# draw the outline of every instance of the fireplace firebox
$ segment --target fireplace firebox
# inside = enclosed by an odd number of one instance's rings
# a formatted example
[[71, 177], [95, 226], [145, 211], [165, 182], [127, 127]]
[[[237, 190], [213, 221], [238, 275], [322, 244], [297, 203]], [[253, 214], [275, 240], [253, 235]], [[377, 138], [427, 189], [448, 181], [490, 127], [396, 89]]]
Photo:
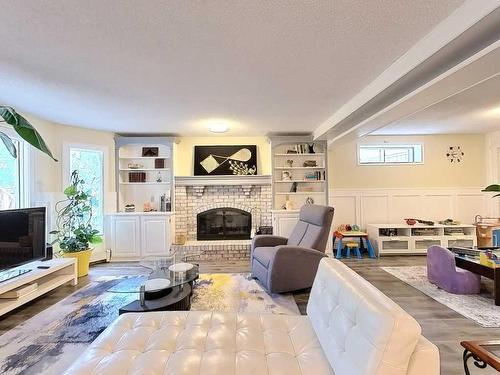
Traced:
[[233, 240], [250, 239], [251, 229], [251, 213], [235, 208], [226, 207], [222, 208], [211, 209], [197, 214], [197, 240]]

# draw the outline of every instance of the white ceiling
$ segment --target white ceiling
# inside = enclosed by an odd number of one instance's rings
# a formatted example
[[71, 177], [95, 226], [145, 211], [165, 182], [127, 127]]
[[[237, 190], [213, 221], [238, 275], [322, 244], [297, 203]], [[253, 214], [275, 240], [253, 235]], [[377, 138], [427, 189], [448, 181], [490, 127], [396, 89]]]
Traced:
[[207, 130], [198, 121], [209, 118], [222, 118], [234, 121], [230, 135], [258, 135], [274, 132], [312, 131], [461, 4], [463, 0], [358, 0], [272, 1], [222, 0], [206, 1], [56, 0], [50, 1], [24, 0], [20, 1], [3, 1], [0, 16], [0, 34], [3, 38], [0, 53], [0, 102], [55, 122], [121, 132], [163, 132], [187, 135], [205, 135]]
[[462, 133], [483, 133], [500, 130], [500, 74], [437, 103], [389, 125], [373, 133], [379, 135], [388, 135], [395, 134], [399, 135], [416, 134], [439, 134]]

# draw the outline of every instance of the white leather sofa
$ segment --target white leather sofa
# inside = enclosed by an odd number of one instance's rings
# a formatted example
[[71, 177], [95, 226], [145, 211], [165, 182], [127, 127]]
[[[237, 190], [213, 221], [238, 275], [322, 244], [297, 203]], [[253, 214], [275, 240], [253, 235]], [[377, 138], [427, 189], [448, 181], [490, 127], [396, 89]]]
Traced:
[[251, 313], [191, 312], [156, 312], [122, 315], [98, 337], [66, 373], [66, 375], [153, 375], [214, 374], [285, 375], [308, 374], [363, 375], [367, 374], [388, 375], [439, 375], [439, 353], [437, 347], [421, 336], [421, 328], [413, 318], [377, 289], [339, 261], [325, 258], [321, 262], [311, 292], [306, 316], [291, 316]]

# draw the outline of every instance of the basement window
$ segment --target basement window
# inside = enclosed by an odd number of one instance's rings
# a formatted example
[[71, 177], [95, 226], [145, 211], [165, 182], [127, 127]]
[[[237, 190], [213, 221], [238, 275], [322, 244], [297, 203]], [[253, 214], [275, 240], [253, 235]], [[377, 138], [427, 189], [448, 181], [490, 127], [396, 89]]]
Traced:
[[419, 164], [423, 163], [423, 148], [422, 144], [387, 144], [363, 144], [358, 146], [358, 161], [359, 165], [389, 165], [412, 164]]

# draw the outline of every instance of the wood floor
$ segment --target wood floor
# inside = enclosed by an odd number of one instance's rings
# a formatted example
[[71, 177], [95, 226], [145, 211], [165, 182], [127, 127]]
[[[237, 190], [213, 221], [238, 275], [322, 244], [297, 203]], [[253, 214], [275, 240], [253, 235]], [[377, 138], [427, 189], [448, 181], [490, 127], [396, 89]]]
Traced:
[[[380, 259], [346, 260], [345, 263], [373, 284], [414, 317], [421, 325], [425, 336], [439, 347], [441, 358], [441, 375], [448, 375], [463, 374], [461, 341], [469, 339], [500, 339], [500, 329], [482, 328], [472, 321], [467, 319], [382, 270], [380, 266], [394, 266], [425, 265], [425, 257], [385, 257]], [[62, 287], [16, 310], [0, 319], [0, 335], [61, 300], [76, 290], [85, 286], [95, 278], [106, 275], [113, 275], [136, 274], [144, 273], [144, 269], [132, 263], [106, 263], [92, 266], [90, 276], [79, 279], [79, 285], [75, 287], [69, 286]], [[200, 269], [202, 273], [214, 273], [249, 272], [249, 266], [248, 262], [227, 262], [223, 263], [200, 263]], [[307, 303], [308, 293], [304, 292], [293, 295], [302, 313], [305, 313], [305, 308]], [[494, 370], [489, 369], [483, 370], [475, 369], [470, 360], [471, 374], [497, 374]], [[488, 288], [493, 287], [487, 283]]]

